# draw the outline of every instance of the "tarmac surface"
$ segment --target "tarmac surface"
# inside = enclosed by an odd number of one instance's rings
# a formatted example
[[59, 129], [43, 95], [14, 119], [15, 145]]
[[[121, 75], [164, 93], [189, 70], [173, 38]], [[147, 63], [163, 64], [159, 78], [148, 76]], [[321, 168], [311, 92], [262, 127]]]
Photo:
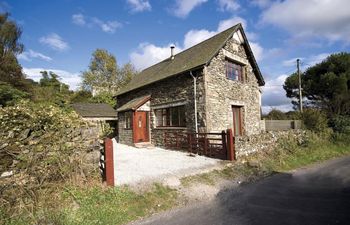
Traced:
[[290, 173], [279, 173], [254, 183], [241, 185], [237, 188], [220, 192], [215, 199], [207, 202], [194, 205], [179, 209], [168, 211], [143, 220], [135, 222], [131, 224], [146, 225], [146, 224], [159, 225], [237, 225], [293, 225], [317, 225], [350, 224], [350, 156], [345, 157], [333, 160], [304, 169], [300, 169]]

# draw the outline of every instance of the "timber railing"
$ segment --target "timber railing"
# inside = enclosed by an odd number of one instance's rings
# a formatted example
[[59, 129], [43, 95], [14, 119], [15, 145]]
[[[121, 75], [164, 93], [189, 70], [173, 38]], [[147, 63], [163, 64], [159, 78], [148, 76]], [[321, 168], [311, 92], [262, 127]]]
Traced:
[[232, 130], [225, 131], [214, 133], [198, 133], [176, 132], [164, 132], [164, 144], [165, 148], [177, 150], [183, 150], [195, 154], [202, 155], [213, 158], [228, 160], [234, 160], [234, 139], [232, 136]]

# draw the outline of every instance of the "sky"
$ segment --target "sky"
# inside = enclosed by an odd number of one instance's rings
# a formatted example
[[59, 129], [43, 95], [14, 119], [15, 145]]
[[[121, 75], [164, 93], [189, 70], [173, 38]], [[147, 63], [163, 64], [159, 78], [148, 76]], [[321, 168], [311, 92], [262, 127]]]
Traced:
[[266, 82], [262, 95], [263, 113], [275, 108], [285, 111], [293, 109], [289, 99], [285, 97], [285, 92], [282, 86], [286, 77], [296, 71], [296, 58], [301, 59], [301, 69], [303, 70], [322, 61], [330, 54], [350, 50], [350, 0], [344, 0], [190, 0], [48, 0], [0, 0], [0, 12], [9, 12], [11, 17], [23, 30], [21, 41], [26, 49], [18, 58], [24, 72], [28, 77], [38, 81], [42, 70], [49, 70], [58, 74], [73, 90], [77, 90], [81, 81], [81, 73], [88, 68], [92, 52], [98, 48], [104, 48], [117, 57], [118, 66], [131, 61], [137, 69], [141, 70], [170, 56], [170, 45], [176, 45], [175, 53], [188, 48], [238, 23], [242, 23], [253, 51]]

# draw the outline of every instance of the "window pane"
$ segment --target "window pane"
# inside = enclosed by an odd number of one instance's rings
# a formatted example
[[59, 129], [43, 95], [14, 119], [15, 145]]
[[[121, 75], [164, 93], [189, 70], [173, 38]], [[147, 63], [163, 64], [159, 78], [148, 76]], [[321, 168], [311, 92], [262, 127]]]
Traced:
[[184, 106], [180, 106], [179, 109], [179, 126], [184, 127], [186, 126], [185, 109], [185, 108]]
[[162, 110], [155, 110], [156, 120], [156, 126], [162, 126], [163, 125], [162, 120]]
[[175, 108], [171, 108], [171, 126], [179, 126], [179, 119], [178, 108], [180, 107], [173, 107]]

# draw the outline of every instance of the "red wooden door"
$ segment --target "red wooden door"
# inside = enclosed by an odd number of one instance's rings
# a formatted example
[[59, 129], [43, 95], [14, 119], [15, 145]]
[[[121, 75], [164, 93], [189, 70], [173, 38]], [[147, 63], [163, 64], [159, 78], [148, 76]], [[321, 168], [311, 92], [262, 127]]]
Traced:
[[143, 142], [147, 142], [149, 141], [149, 137], [148, 118], [148, 113], [143, 111], [136, 111], [134, 115], [134, 127], [133, 125], [134, 131], [134, 143]]

